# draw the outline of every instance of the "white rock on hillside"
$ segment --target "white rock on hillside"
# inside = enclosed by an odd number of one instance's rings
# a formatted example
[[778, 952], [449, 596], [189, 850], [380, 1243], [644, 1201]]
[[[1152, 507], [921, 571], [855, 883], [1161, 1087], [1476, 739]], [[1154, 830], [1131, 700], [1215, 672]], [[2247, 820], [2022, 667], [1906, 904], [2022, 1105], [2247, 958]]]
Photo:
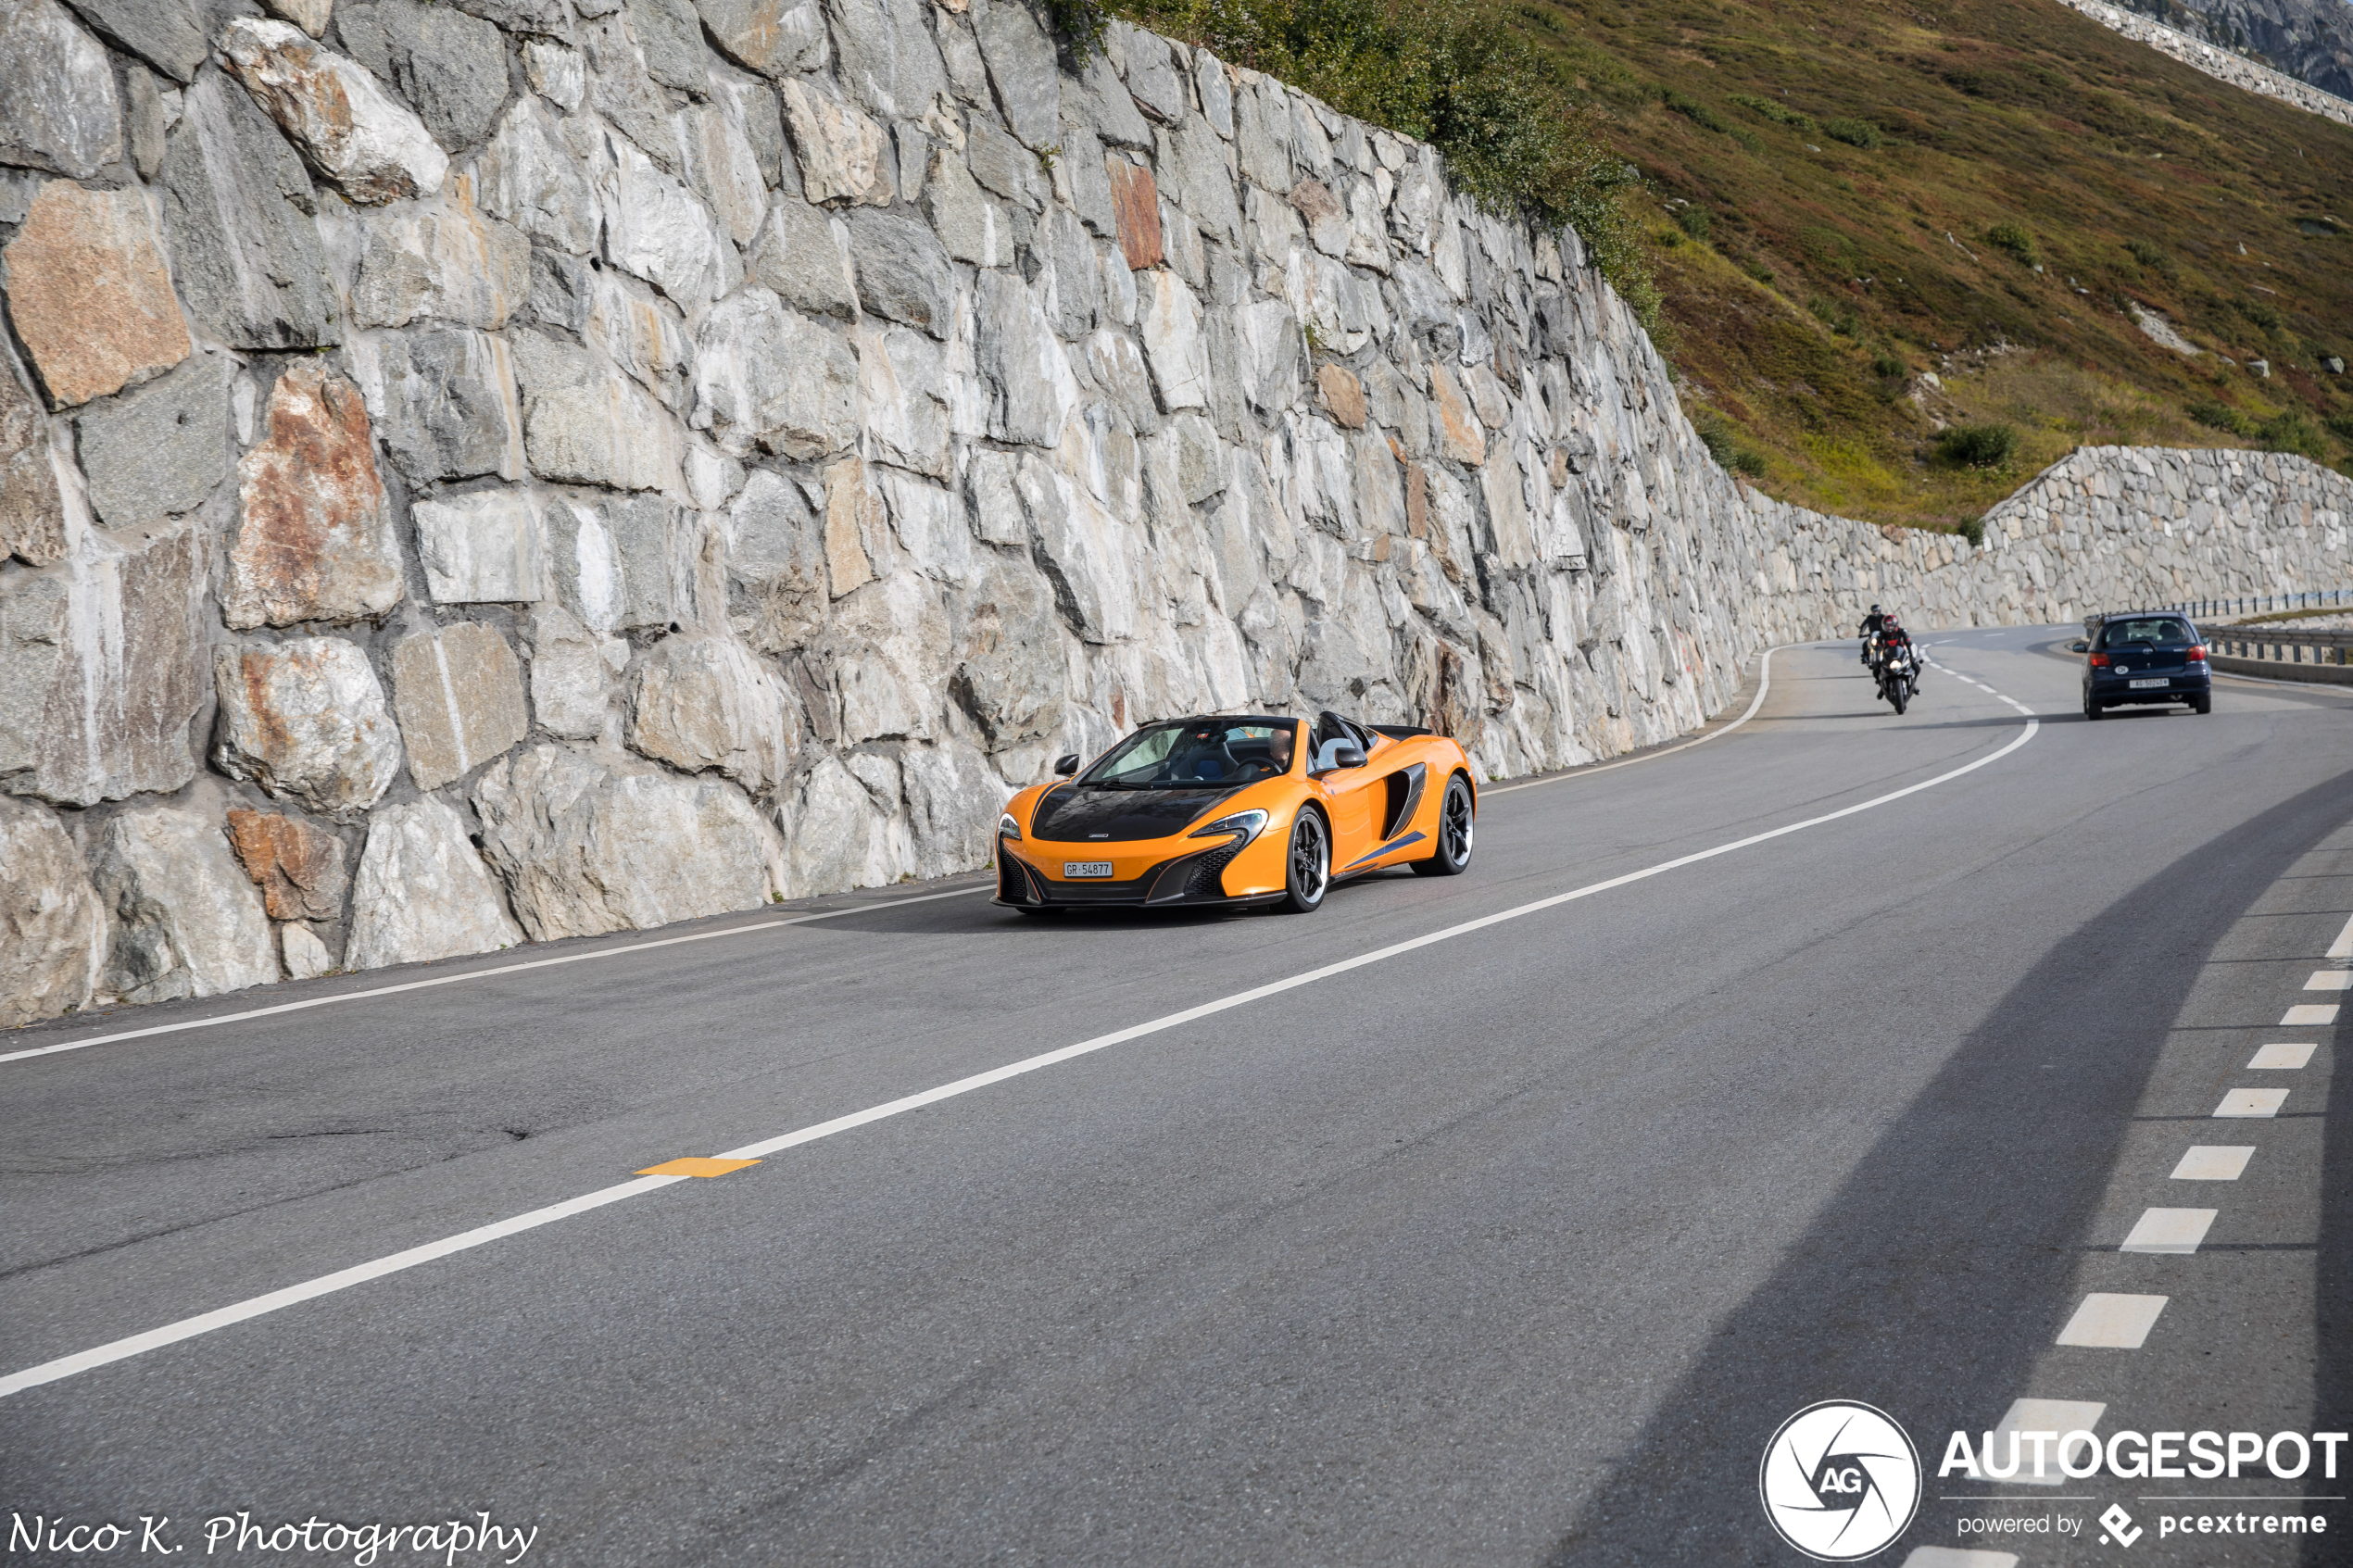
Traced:
[[113, 938], [103, 989], [130, 1002], [207, 997], [277, 981], [280, 972], [260, 892], [235, 862], [220, 822], [195, 810], [158, 807], [121, 813], [107, 822], [93, 857], [93, 883], [113, 915]]
[[731, 637], [685, 636], [663, 639], [638, 665], [633, 687], [630, 745], [636, 750], [690, 772], [716, 771], [737, 781], [755, 795], [764, 794], [786, 776], [791, 751], [799, 738], [799, 709], [779, 676]]
[[371, 205], [440, 192], [448, 159], [414, 113], [392, 98], [365, 68], [316, 44], [298, 28], [282, 21], [235, 17], [223, 27], [218, 44], [222, 61], [302, 150], [307, 160], [354, 201]]
[[215, 766], [233, 777], [254, 781], [273, 797], [292, 799], [321, 814], [338, 815], [364, 809], [379, 800], [396, 775], [402, 757], [397, 733], [375, 671], [360, 646], [344, 638], [324, 637], [215, 648], [214, 675], [220, 708], [212, 757]]
[[354, 888], [351, 926], [346, 947], [345, 968], [361, 970], [493, 951], [522, 943], [523, 934], [507, 913], [496, 882], [469, 838], [463, 820], [447, 805], [431, 798], [383, 808], [372, 815]]

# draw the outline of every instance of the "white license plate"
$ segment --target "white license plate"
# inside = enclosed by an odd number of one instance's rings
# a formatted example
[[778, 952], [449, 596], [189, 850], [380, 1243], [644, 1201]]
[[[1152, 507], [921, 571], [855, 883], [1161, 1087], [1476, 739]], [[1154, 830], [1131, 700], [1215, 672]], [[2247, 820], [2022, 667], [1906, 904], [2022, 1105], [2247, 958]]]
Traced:
[[1114, 876], [1114, 863], [1102, 861], [1085, 861], [1081, 862], [1065, 862], [1063, 872], [1066, 878], [1110, 878]]
[[2156, 678], [2152, 679], [2133, 679], [2129, 684], [2131, 689], [2148, 689], [2167, 687], [2170, 684], [2170, 678]]

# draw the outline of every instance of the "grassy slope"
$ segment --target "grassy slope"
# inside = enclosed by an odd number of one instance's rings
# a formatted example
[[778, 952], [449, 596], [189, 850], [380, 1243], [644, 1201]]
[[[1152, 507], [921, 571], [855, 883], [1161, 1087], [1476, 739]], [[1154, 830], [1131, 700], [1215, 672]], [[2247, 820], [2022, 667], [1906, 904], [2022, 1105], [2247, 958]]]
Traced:
[[[1618, 147], [1649, 179], [1666, 348], [1696, 419], [1722, 418], [1738, 444], [1763, 453], [1768, 492], [1852, 517], [1940, 526], [1979, 512], [2077, 444], [2258, 445], [2193, 420], [2191, 405], [2223, 403], [2254, 421], [2300, 408], [2333, 462], [2353, 446], [2353, 379], [2320, 370], [2322, 355], [2353, 356], [2353, 132], [2196, 73], [2048, 0], [1519, 0], [1516, 13], [1538, 41], [1613, 109]], [[1937, 420], [2010, 422], [2022, 438], [2006, 470], [1959, 469], [1930, 456]], [[2131, 301], [2162, 311], [2208, 355], [2189, 360], [2151, 342], [2125, 312]], [[1871, 151], [1833, 140], [1821, 124], [1842, 117], [1872, 121], [1886, 140]], [[2025, 231], [2042, 273], [1985, 237], [2002, 224]], [[1813, 119], [1811, 130], [1780, 123], [1730, 100], [1761, 97]], [[1705, 243], [1683, 237], [1680, 202], [1707, 209]], [[1908, 395], [1921, 370], [1938, 373], [1945, 392]], [[2242, 368], [2258, 358], [2271, 362], [2269, 382]]]

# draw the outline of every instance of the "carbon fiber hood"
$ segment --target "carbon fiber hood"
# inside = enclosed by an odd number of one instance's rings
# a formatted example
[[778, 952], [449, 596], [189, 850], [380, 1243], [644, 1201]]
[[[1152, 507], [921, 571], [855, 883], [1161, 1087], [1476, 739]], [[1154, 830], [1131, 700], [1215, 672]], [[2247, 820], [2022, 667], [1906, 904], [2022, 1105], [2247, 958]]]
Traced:
[[1041, 798], [1032, 819], [1030, 836], [1040, 839], [1072, 843], [1139, 841], [1176, 835], [1238, 789], [1209, 786], [1147, 790], [1091, 787], [1065, 784], [1053, 789]]

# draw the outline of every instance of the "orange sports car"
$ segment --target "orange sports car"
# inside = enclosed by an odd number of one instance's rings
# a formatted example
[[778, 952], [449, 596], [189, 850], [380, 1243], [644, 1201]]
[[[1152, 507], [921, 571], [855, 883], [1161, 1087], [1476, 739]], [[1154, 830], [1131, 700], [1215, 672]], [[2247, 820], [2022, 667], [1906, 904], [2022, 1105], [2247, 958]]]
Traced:
[[1147, 725], [1124, 739], [1082, 772], [1075, 753], [1056, 762], [1057, 782], [1026, 789], [1012, 800], [999, 823], [997, 903], [1034, 915], [1095, 906], [1280, 906], [1301, 913], [1317, 909], [1334, 882], [1408, 863], [1423, 874], [1455, 875], [1468, 867], [1473, 848], [1477, 793], [1467, 758], [1454, 740], [1416, 728], [1364, 725], [1325, 711], [1314, 721], [1261, 715], [1202, 716]]

